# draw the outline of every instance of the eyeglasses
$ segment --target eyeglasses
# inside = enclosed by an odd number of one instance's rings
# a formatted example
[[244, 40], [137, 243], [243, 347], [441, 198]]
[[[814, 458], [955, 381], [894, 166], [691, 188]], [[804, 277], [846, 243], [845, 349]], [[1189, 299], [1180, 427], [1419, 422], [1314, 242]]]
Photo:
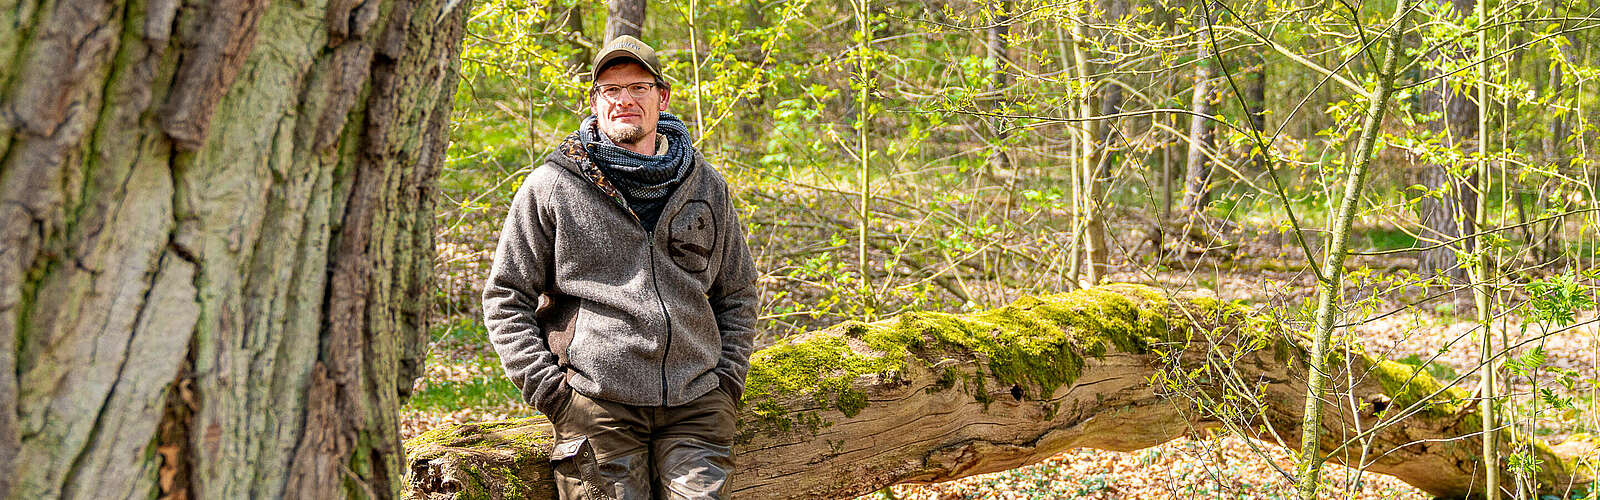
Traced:
[[620, 98], [624, 90], [630, 96], [635, 99], [642, 98], [658, 85], [653, 82], [636, 82], [623, 85], [615, 84], [606, 84], [594, 86], [590, 91], [613, 101]]

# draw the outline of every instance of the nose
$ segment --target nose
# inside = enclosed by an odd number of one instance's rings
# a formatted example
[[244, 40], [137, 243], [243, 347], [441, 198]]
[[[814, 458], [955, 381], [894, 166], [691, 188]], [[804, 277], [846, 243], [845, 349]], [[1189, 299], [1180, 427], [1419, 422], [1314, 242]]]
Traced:
[[631, 106], [638, 106], [637, 100], [629, 95], [625, 92], [621, 92], [616, 98], [605, 98], [615, 106], [625, 108]]

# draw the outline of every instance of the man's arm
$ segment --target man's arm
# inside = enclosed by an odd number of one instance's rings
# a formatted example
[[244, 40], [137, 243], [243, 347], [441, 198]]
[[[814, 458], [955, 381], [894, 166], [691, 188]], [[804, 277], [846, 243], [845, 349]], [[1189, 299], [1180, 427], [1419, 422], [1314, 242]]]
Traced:
[[518, 188], [500, 235], [490, 274], [484, 288], [483, 307], [489, 338], [500, 358], [508, 377], [521, 390], [524, 401], [546, 415], [558, 409], [563, 398], [567, 397], [566, 382], [556, 356], [550, 349], [534, 315], [540, 295], [549, 284], [553, 236], [539, 209], [532, 175]]
[[722, 247], [724, 254], [719, 271], [708, 292], [710, 303], [714, 311], [721, 339], [721, 356], [715, 371], [721, 385], [737, 401], [742, 395], [749, 366], [749, 359], [754, 341], [754, 331], [759, 295], [755, 282], [757, 276], [742, 225], [732, 204], [733, 199], [730, 193], [724, 206], [724, 226]]

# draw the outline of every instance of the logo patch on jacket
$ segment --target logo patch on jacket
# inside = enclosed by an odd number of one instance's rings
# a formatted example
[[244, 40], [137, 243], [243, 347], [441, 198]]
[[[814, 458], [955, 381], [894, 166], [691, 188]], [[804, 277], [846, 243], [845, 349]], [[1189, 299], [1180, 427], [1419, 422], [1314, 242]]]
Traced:
[[668, 252], [675, 264], [686, 271], [693, 273], [701, 273], [707, 270], [712, 252], [717, 240], [717, 226], [714, 214], [708, 202], [701, 200], [689, 200], [673, 215], [669, 225]]

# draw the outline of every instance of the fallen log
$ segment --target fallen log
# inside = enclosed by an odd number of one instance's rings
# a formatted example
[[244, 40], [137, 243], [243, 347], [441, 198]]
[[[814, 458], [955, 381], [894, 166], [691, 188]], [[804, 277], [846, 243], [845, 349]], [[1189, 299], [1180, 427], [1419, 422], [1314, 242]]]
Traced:
[[[1025, 298], [1002, 308], [967, 315], [916, 312], [873, 323], [851, 322], [784, 341], [754, 354], [737, 435], [735, 498], [839, 498], [864, 494], [892, 484], [939, 482], [1027, 465], [1076, 447], [1129, 451], [1155, 446], [1195, 431], [1222, 426], [1270, 443], [1298, 443], [1307, 367], [1303, 336], [1246, 309], [1197, 294], [1171, 295], [1157, 288], [1126, 284], [1097, 287], [1043, 298]], [[1358, 352], [1338, 353], [1331, 404], [1325, 405], [1323, 446], [1333, 462], [1391, 475], [1438, 497], [1466, 497], [1483, 482], [1476, 405], [1465, 391], [1443, 384], [1416, 367], [1376, 359]], [[547, 457], [551, 446], [547, 422], [539, 418], [445, 426], [408, 441], [407, 498], [548, 498], [553, 494]], [[1581, 470], [1570, 454], [1539, 447], [1542, 490], [1560, 493], [1592, 481], [1592, 464]]]

